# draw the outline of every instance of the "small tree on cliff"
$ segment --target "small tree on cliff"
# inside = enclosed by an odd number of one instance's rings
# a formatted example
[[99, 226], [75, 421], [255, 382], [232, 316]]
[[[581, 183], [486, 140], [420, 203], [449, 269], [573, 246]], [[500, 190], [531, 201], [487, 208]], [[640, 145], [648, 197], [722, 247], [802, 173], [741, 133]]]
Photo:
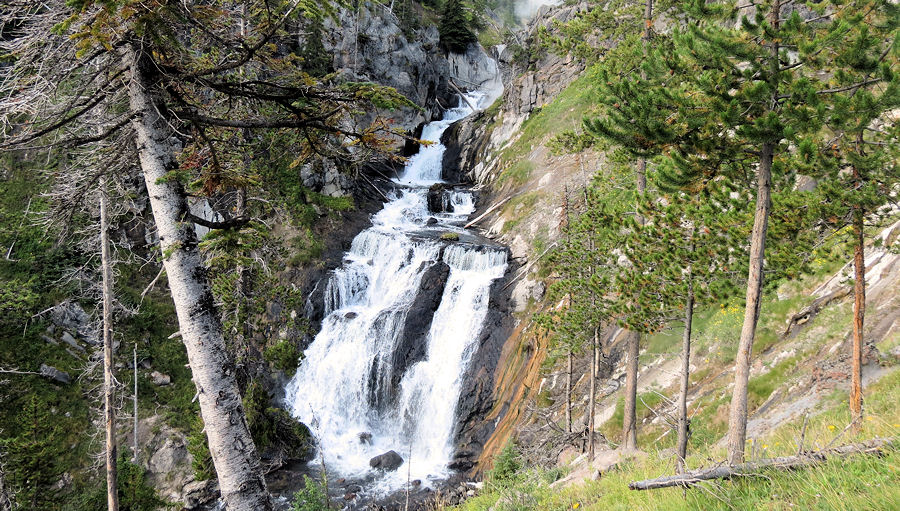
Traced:
[[454, 53], [465, 53], [469, 45], [477, 42], [477, 36], [469, 29], [470, 21], [467, 17], [461, 0], [448, 0], [444, 7], [439, 27], [440, 41], [441, 45], [447, 50]]

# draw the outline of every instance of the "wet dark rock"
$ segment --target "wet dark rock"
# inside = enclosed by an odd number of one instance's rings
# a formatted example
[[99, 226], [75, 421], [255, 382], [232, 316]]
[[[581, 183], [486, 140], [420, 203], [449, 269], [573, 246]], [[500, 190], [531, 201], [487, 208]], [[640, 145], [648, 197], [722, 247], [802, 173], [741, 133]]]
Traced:
[[414, 155], [419, 152], [421, 144], [418, 142], [421, 138], [424, 127], [426, 123], [423, 122], [417, 125], [415, 129], [408, 133], [411, 136], [405, 140], [402, 155], [405, 157], [409, 157]]
[[425, 225], [429, 226], [437, 224], [438, 222], [437, 218], [433, 217], [430, 217], [426, 220]]
[[71, 380], [69, 374], [54, 367], [45, 364], [41, 364], [39, 372], [43, 376], [59, 383], [65, 384], [69, 384]]
[[453, 183], [462, 183], [475, 182], [471, 174], [472, 168], [478, 158], [476, 155], [483, 155], [489, 143], [489, 137], [483, 136], [484, 127], [486, 123], [486, 113], [479, 112], [451, 125], [442, 135], [440, 141], [446, 148], [442, 161], [442, 180]]
[[436, 183], [430, 187], [427, 193], [427, 199], [428, 209], [430, 213], [452, 212], [453, 207], [446, 203], [444, 199], [445, 193], [451, 188], [445, 183]]
[[[455, 438], [456, 450], [448, 468], [462, 472], [467, 472], [473, 469], [478, 457], [494, 429], [495, 421], [485, 419], [495, 406], [493, 393], [494, 387], [494, 373], [504, 344], [514, 329], [514, 319], [511, 312], [509, 279], [517, 272], [517, 265], [511, 261], [504, 278], [494, 281], [491, 287], [488, 313], [484, 321], [480, 335], [479, 346], [462, 378], [462, 386], [457, 406]], [[501, 410], [500, 417], [505, 416], [505, 410]]]
[[393, 471], [398, 469], [402, 465], [404, 460], [397, 452], [391, 450], [383, 454], [371, 458], [369, 463], [371, 467], [385, 471]]
[[344, 316], [345, 319], [353, 319], [357, 317], [358, 317], [358, 313], [354, 312], [350, 311], [352, 312], [347, 312]]
[[360, 441], [361, 444], [371, 445], [372, 435], [372, 434], [368, 432], [362, 432], [357, 435]]
[[420, 286], [411, 307], [406, 316], [401, 337], [392, 356], [392, 374], [391, 389], [399, 389], [399, 383], [406, 370], [416, 363], [424, 359], [427, 353], [427, 347], [425, 339], [429, 331], [434, 314], [440, 303], [450, 271], [449, 266], [442, 261], [432, 265], [423, 275]]

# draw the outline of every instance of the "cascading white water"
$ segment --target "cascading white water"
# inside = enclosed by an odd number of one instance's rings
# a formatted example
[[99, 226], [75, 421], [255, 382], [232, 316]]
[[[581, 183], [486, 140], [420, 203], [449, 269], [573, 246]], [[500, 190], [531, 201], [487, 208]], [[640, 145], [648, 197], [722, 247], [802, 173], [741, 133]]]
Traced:
[[[456, 405], [465, 371], [478, 343], [479, 333], [487, 313], [491, 282], [504, 274], [507, 264], [505, 250], [459, 243], [447, 246], [425, 232], [464, 232], [460, 226], [475, 208], [471, 191], [447, 190], [442, 199], [446, 213], [430, 213], [427, 204], [428, 186], [440, 181], [444, 147], [439, 138], [451, 123], [472, 112], [465, 105], [446, 112], [444, 119], [424, 126], [422, 138], [431, 142], [414, 155], [395, 182], [402, 186], [372, 219], [373, 225], [355, 238], [342, 266], [331, 274], [325, 290], [325, 315], [321, 330], [305, 353], [305, 358], [285, 391], [292, 414], [311, 427], [319, 443], [327, 469], [348, 478], [364, 478], [377, 474], [371, 492], [378, 495], [404, 487], [408, 476], [426, 484], [449, 476], [447, 465], [452, 455]], [[414, 342], [425, 343], [425, 356], [395, 376], [393, 358], [401, 342], [404, 325], [426, 271], [442, 262], [449, 267], [449, 275], [426, 337]], [[371, 470], [369, 459], [393, 449], [404, 458], [404, 464], [398, 471], [382, 473]], [[467, 97], [475, 104], [494, 100], [478, 92]], [[369, 441], [360, 441], [361, 432], [371, 434]]]

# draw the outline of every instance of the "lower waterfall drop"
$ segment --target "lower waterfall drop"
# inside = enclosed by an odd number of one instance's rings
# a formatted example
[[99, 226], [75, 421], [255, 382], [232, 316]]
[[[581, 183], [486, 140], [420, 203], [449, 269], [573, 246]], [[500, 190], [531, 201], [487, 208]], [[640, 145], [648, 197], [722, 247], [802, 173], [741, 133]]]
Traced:
[[[473, 111], [464, 105], [446, 112], [443, 119], [424, 126], [422, 138], [433, 142], [411, 157], [383, 209], [372, 217], [373, 226], [356, 236], [340, 267], [329, 276], [324, 295], [324, 319], [297, 372], [286, 388], [286, 401], [294, 416], [311, 427], [327, 471], [341, 477], [372, 481], [363, 491], [377, 497], [406, 487], [408, 477], [427, 486], [450, 475], [456, 407], [464, 374], [476, 349], [488, 308], [492, 281], [502, 277], [507, 269], [507, 252], [503, 247], [440, 240], [440, 234], [450, 232], [472, 239], [461, 226], [475, 209], [473, 194], [467, 190], [445, 190], [442, 199], [444, 213], [429, 212], [427, 187], [440, 182], [444, 147], [438, 140], [449, 125]], [[405, 326], [419, 318], [409, 317], [428, 272], [442, 272], [446, 277], [441, 297], [427, 330], [411, 340]], [[403, 465], [396, 471], [383, 472], [370, 468], [369, 459], [392, 450], [403, 458]], [[477, 92], [466, 96], [480, 108], [494, 99]]]

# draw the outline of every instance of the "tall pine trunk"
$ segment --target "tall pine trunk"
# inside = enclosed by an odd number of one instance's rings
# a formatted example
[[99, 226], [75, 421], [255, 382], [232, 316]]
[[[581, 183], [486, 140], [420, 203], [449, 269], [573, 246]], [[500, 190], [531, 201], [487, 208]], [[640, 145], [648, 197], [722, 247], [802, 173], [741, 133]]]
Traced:
[[627, 360], [626, 363], [626, 378], [623, 421], [623, 433], [622, 446], [626, 449], [637, 449], [636, 432], [636, 414], [638, 363], [640, 335], [638, 332], [630, 332], [627, 342], [626, 351]]
[[567, 428], [567, 432], [572, 433], [572, 419], [571, 415], [572, 407], [572, 401], [571, 397], [572, 393], [572, 382], [573, 360], [573, 355], [571, 349], [569, 349], [567, 355], [567, 365], [566, 388], [566, 412], [565, 417]]
[[687, 410], [687, 396], [689, 387], [691, 342], [694, 301], [693, 285], [691, 269], [689, 265], [687, 274], [688, 292], [685, 302], [685, 323], [683, 335], [682, 354], [682, 366], [680, 392], [678, 407], [677, 456], [677, 473], [683, 473], [685, 469], [685, 463], [687, 448], [689, 424]]
[[[633, 330], [628, 337], [626, 350], [627, 354], [626, 369], [626, 382], [623, 419], [623, 435], [622, 446], [627, 449], [637, 449], [636, 426], [637, 382], [639, 366], [639, 357], [641, 333]], [[651, 36], [653, 9], [653, 0], [645, 0], [644, 29], [642, 36], [644, 57], [645, 59]], [[643, 194], [646, 188], [646, 171], [647, 163], [645, 158], [640, 158], [637, 167], [637, 190], [639, 194]], [[637, 220], [643, 225], [645, 220], [639, 215]], [[646, 78], [646, 73], [642, 70], [642, 79]]]
[[733, 465], [743, 463], [747, 421], [747, 395], [752, 348], [760, 310], [763, 279], [764, 253], [770, 208], [771, 174], [775, 143], [764, 143], [761, 148], [761, 157], [758, 171], [757, 194], [754, 222], [750, 243], [750, 257], [745, 312], [736, 359], [735, 374], [735, 382], [729, 417], [728, 444], [728, 462]]
[[599, 326], [595, 326], [592, 339], [590, 357], [591, 355], [590, 368], [589, 397], [587, 421], [588, 439], [588, 461], [594, 460], [595, 444], [594, 432], [595, 426], [595, 407], [596, 385], [598, 369], [597, 366], [597, 350], [599, 334]]
[[864, 219], [862, 209], [856, 206], [853, 212], [853, 230], [855, 243], [854, 260], [854, 293], [853, 342], [851, 357], [852, 363], [850, 398], [851, 417], [857, 428], [861, 426], [863, 410], [862, 381], [862, 355], [864, 339], [865, 291], [866, 284], [865, 279], [864, 228]]
[[106, 443], [107, 511], [118, 511], [119, 505], [117, 491], [117, 450], [115, 424], [112, 322], [112, 297], [113, 287], [110, 254], [108, 215], [108, 201], [105, 176], [101, 175], [99, 179], [100, 197], [100, 230], [101, 252], [102, 294], [103, 351], [105, 436]]
[[171, 151], [170, 139], [172, 133], [153, 98], [155, 85], [139, 44], [130, 48], [128, 62], [132, 74], [129, 89], [130, 108], [137, 115], [133, 124], [137, 137], [137, 147], [163, 256], [163, 260], [184, 343], [196, 388], [202, 417], [223, 500], [229, 511], [268, 511], [272, 507], [257, 452], [249, 431], [235, 376], [235, 366], [225, 347], [221, 324], [215, 307], [206, 269], [202, 264], [193, 224], [185, 219], [189, 212], [186, 196], [181, 184], [171, 174], [178, 167]]
[[[761, 145], [757, 181], [757, 193], [754, 223], [750, 243], [750, 255], [744, 319], [736, 359], [734, 388], [729, 417], [728, 442], [728, 462], [733, 465], [743, 463], [746, 437], [748, 388], [752, 348], [759, 316], [764, 275], [764, 256], [768, 223], [771, 206], [772, 167], [777, 140], [768, 140]], [[772, 97], [768, 108], [775, 108], [778, 102], [778, 89], [780, 65], [779, 60], [779, 45], [777, 38], [772, 41], [768, 60], [769, 70], [769, 80]], [[772, 30], [778, 31], [781, 12], [781, 1], [775, 0], [768, 15]]]

